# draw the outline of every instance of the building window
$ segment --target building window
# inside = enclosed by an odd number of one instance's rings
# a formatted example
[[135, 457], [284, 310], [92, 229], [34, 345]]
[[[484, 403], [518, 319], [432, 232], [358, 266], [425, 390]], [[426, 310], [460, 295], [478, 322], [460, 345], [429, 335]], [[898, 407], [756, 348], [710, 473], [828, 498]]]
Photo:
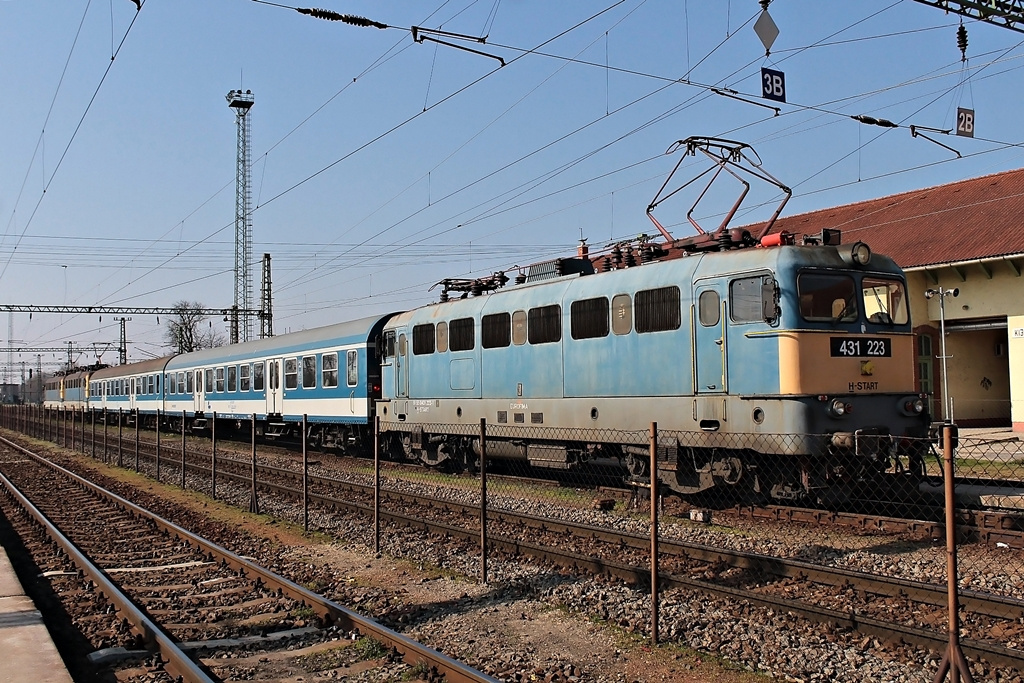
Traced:
[[578, 340], [583, 339], [605, 337], [609, 332], [609, 301], [605, 296], [591, 299], [580, 300], [572, 302], [570, 310], [571, 337]]
[[498, 348], [509, 347], [511, 340], [511, 317], [509, 313], [499, 313], [483, 316], [481, 323], [481, 342], [483, 348]]
[[680, 290], [676, 285], [657, 289], [637, 291], [635, 298], [636, 332], [641, 333], [676, 330], [681, 326]]

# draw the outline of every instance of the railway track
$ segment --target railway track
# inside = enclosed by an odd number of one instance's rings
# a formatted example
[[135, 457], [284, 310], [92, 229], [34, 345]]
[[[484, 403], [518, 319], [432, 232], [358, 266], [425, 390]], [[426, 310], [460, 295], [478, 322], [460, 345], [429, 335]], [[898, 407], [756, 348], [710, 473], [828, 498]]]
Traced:
[[[0, 439], [5, 451], [0, 465], [4, 516], [20, 525], [31, 540], [26, 545], [45, 551], [46, 540], [30, 533], [30, 518], [61, 551], [62, 557], [48, 559], [56, 565], [46, 571], [55, 589], [68, 595], [91, 642], [107, 648], [106, 658], [152, 656], [172, 679], [200, 682], [226, 680], [235, 676], [228, 657], [197, 663], [200, 653], [250, 647], [285, 647], [298, 641], [336, 638], [338, 634], [359, 634], [380, 644], [383, 655], [392, 652], [409, 664], [424, 668], [452, 682], [489, 681], [493, 679], [296, 584], [232, 552], [155, 515], [6, 439]], [[303, 623], [316, 620], [317, 627]]]
[[[665, 587], [679, 587], [793, 613], [811, 620], [835, 624], [889, 640], [899, 640], [937, 651], [947, 644], [943, 632], [947, 596], [945, 586], [830, 567], [802, 561], [727, 550], [663, 538], [661, 544], [663, 573], [658, 581]], [[639, 585], [649, 581], [649, 536], [493, 508], [489, 508], [489, 547], [512, 554], [532, 556], [564, 567], [617, 577]], [[968, 655], [1015, 668], [1024, 668], [1024, 600], [968, 591], [961, 594], [966, 632], [979, 637], [965, 639], [963, 646]], [[391, 523], [463, 540], [471, 553], [480, 536], [478, 500], [445, 500], [432, 495], [386, 490], [382, 502], [382, 518]], [[367, 518], [374, 516], [372, 485], [320, 476], [307, 477], [310, 504]], [[302, 500], [302, 471], [258, 462], [256, 484], [261, 494]], [[252, 460], [220, 456], [218, 478], [244, 490], [252, 485]], [[195, 476], [207, 477], [209, 454], [190, 454], [185, 469]], [[902, 521], [901, 532], [926, 530], [904, 520], [892, 520], [892, 525]], [[144, 462], [154, 458], [152, 442], [141, 446]], [[999, 632], [1012, 647], [980, 636]], [[472, 497], [473, 488], [462, 487], [457, 497]], [[417, 515], [399, 513], [395, 510], [417, 510]], [[175, 460], [168, 460], [173, 475]]]

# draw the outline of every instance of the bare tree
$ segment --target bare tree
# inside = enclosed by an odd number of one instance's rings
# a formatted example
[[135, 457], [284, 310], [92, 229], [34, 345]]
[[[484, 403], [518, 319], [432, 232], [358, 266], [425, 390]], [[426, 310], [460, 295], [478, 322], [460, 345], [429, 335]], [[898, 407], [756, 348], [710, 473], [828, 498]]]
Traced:
[[204, 313], [205, 307], [201, 303], [182, 300], [174, 304], [175, 317], [170, 320], [165, 336], [165, 340], [168, 346], [179, 353], [183, 353], [221, 346], [227, 342], [224, 334], [213, 327], [213, 324]]

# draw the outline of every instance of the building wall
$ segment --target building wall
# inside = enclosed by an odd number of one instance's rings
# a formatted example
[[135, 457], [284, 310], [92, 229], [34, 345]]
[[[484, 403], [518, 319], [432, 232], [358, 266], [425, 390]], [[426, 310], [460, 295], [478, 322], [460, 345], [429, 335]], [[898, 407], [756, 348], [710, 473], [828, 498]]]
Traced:
[[1011, 405], [1012, 425], [1014, 431], [1024, 431], [1024, 315], [1008, 316], [1008, 337], [1007, 344], [1009, 359], [1009, 372], [1010, 384], [1015, 390], [1011, 391]]
[[[1000, 322], [1004, 319], [1020, 317], [1017, 327], [1024, 328], [1024, 280], [1008, 262], [997, 261], [985, 267], [978, 264], [955, 268], [950, 266], [907, 273], [911, 313], [916, 332], [928, 334], [932, 337], [934, 415], [936, 419], [947, 419], [944, 410], [940, 328], [940, 299], [937, 295], [929, 299], [923, 295], [927, 289], [959, 290], [957, 297], [945, 296], [942, 315], [948, 325], [946, 343], [949, 394], [953, 400], [953, 419], [964, 425], [1009, 425], [1011, 421], [1024, 431], [1024, 337], [1014, 341], [1005, 328], [968, 331], [957, 331], [956, 324]], [[1018, 416], [1012, 406], [1020, 402]]]

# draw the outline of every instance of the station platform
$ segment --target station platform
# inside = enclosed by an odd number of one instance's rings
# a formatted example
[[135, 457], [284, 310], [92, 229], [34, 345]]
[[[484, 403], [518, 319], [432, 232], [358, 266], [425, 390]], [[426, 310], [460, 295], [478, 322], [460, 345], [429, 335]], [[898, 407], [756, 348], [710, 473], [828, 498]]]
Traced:
[[0, 546], [0, 663], [0, 683], [72, 683], [72, 678], [65, 666], [43, 622], [41, 615], [30, 598], [25, 593], [10, 563], [5, 549]]

